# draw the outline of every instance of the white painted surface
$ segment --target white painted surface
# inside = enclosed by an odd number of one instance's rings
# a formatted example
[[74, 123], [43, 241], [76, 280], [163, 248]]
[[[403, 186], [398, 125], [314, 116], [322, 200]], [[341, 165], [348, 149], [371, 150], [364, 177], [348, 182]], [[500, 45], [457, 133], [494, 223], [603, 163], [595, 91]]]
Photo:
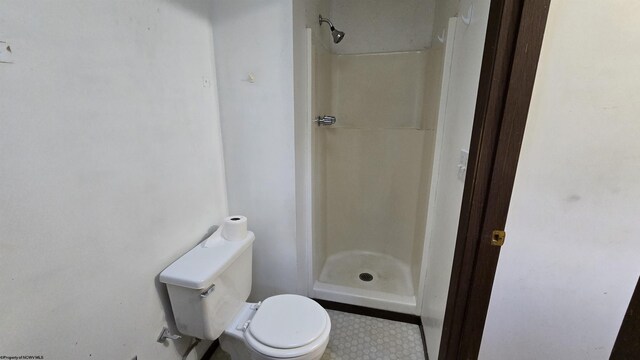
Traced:
[[[212, 38], [207, 1], [153, 2], [3, 1], [0, 5], [0, 33], [13, 49], [13, 64], [0, 64], [0, 81], [2, 85], [0, 131], [0, 303], [0, 351], [4, 355], [42, 355], [47, 359], [97, 358], [108, 359], [180, 359], [191, 338], [159, 345], [155, 340], [165, 322], [172, 323], [166, 289], [155, 280], [160, 271], [199, 241], [211, 225], [220, 222], [227, 212], [215, 78], [212, 63]], [[190, 359], [202, 357], [194, 352]]]
[[12, 52], [10, 44], [4, 41], [0, 41], [0, 63], [12, 63]]
[[[259, 300], [275, 294], [296, 292], [300, 290], [297, 272], [296, 206], [294, 114], [293, 42], [292, 3], [285, 1], [265, 1], [247, 0], [231, 1], [217, 0], [213, 2], [213, 30], [216, 47], [216, 66], [220, 91], [220, 107], [230, 212], [246, 215], [256, 236], [254, 247], [253, 289], [251, 299]], [[255, 74], [255, 83], [247, 81], [249, 74]]]
[[[449, 21], [448, 35], [453, 35], [453, 47], [451, 51], [451, 65], [447, 83], [447, 75], [445, 71], [443, 88], [448, 88], [446, 97], [441, 100], [437, 134], [440, 138], [436, 140], [436, 158], [435, 163], [437, 177], [432, 187], [432, 198], [435, 197], [429, 207], [429, 217], [427, 225], [426, 274], [422, 304], [422, 316], [430, 359], [437, 359], [439, 350], [449, 285], [464, 185], [457, 177], [461, 149], [469, 149], [469, 145], [476, 103], [477, 92], [487, 24], [490, 0], [474, 1], [475, 12], [471, 24], [467, 26], [460, 20]], [[470, 4], [470, 0], [464, 0], [460, 5], [463, 9]], [[445, 49], [445, 70], [448, 62]], [[451, 36], [447, 36], [447, 42], [451, 41]]]
[[[586, 2], [577, 0], [552, 2], [506, 229], [508, 235], [500, 257], [480, 354], [480, 359], [608, 359], [620, 325], [640, 272], [640, 224], [636, 215], [640, 212], [640, 177], [639, 114], [640, 70], [640, 31], [637, 20], [640, 4], [635, 1]], [[588, 26], [595, 23], [602, 24], [596, 28]]]
[[[375, 0], [330, 0], [330, 19], [336, 28], [346, 33], [345, 38], [338, 44], [332, 44], [332, 51], [337, 54], [355, 54], [405, 51], [426, 49], [431, 45], [432, 29], [434, 14], [434, 0]], [[326, 23], [321, 30], [330, 32]]]

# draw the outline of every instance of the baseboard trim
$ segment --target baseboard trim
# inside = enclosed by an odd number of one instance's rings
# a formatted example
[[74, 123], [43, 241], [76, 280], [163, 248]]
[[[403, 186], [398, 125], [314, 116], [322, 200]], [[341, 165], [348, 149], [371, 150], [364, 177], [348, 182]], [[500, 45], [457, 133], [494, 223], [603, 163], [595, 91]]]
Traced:
[[427, 348], [426, 338], [424, 328], [422, 322], [420, 322], [419, 327], [421, 335], [422, 343], [423, 344], [424, 354], [425, 360], [429, 360], [429, 358]]
[[322, 306], [327, 309], [374, 317], [384, 319], [408, 323], [417, 325], [421, 325], [421, 320], [419, 316], [401, 313], [385, 310], [375, 309], [367, 307], [319, 299], [313, 299]]

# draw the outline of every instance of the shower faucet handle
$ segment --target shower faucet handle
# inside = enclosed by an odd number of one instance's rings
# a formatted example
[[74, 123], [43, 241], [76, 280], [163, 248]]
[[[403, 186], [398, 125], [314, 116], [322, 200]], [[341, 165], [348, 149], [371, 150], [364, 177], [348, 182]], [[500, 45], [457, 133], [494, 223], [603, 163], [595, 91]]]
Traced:
[[334, 125], [336, 122], [336, 118], [335, 116], [327, 115], [322, 115], [324, 116], [319, 116], [314, 120], [317, 124], [319, 126], [327, 126]]

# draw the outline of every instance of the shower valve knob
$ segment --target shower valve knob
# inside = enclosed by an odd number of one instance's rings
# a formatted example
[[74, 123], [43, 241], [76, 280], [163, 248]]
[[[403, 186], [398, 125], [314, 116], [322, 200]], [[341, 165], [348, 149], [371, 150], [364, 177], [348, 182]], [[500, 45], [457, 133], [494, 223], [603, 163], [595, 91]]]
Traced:
[[325, 115], [323, 116], [319, 116], [314, 120], [317, 124], [319, 126], [327, 126], [334, 125], [336, 122], [336, 116]]

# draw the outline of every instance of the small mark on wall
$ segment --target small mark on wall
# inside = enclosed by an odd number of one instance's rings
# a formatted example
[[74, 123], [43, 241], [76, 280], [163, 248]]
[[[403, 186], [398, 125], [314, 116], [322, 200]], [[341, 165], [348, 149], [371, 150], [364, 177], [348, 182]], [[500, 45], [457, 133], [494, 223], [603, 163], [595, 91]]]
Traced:
[[574, 194], [567, 197], [566, 200], [568, 203], [572, 203], [577, 202], [581, 200], [581, 196], [577, 195], [578, 194]]
[[13, 53], [11, 46], [7, 43], [3, 41], [0, 41], [0, 63], [13, 63], [12, 57]]

